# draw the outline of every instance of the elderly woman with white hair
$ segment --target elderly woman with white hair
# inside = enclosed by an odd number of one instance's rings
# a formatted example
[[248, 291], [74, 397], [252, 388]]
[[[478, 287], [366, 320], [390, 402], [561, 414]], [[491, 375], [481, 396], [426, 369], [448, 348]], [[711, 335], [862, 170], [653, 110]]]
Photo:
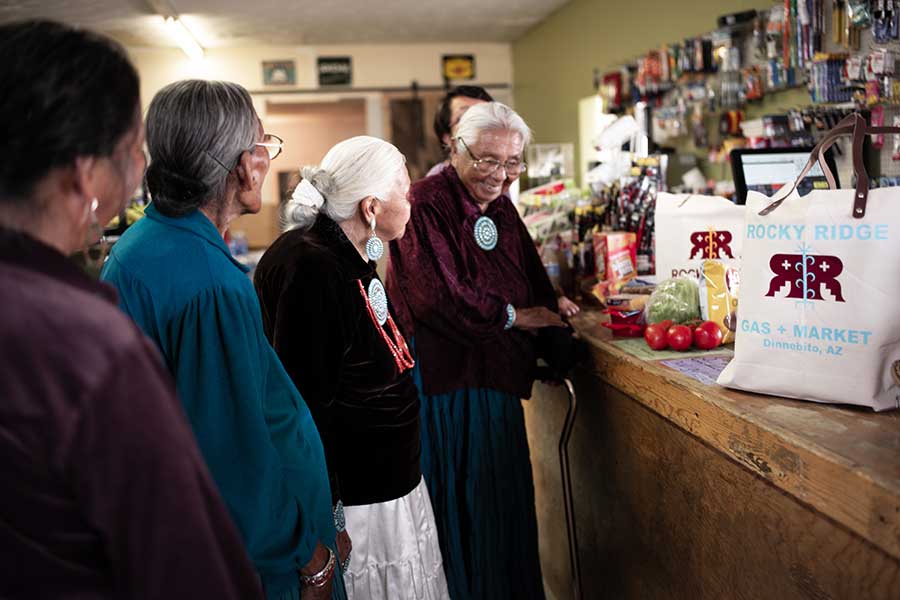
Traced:
[[258, 263], [255, 278], [266, 334], [310, 407], [323, 439], [338, 523], [344, 520], [354, 547], [343, 575], [349, 599], [434, 600], [449, 598], [432, 508], [420, 468], [420, 405], [412, 374], [414, 363], [408, 346], [395, 322], [385, 290], [375, 270], [385, 244], [402, 236], [411, 211], [407, 198], [410, 182], [403, 155], [391, 143], [361, 135], [338, 143], [326, 154], [319, 167], [303, 167], [302, 178], [284, 212], [290, 229], [275, 242]]
[[536, 331], [563, 326], [556, 297], [533, 242], [505, 190], [524, 170], [523, 151], [532, 134], [521, 117], [504, 104], [493, 102], [470, 107], [458, 124], [451, 147], [451, 165], [441, 173], [416, 183], [411, 190], [411, 221], [406, 236], [391, 244], [388, 293], [401, 310], [403, 330], [414, 339], [417, 364], [415, 375], [421, 393], [423, 472], [433, 501], [451, 597], [457, 600], [510, 597], [519, 600], [543, 598], [532, 476], [521, 398], [530, 397], [537, 355]]
[[[176, 382], [177, 390], [207, 464], [237, 526], [270, 600], [344, 598], [337, 546], [323, 445], [309, 410], [264, 335], [258, 300], [244, 266], [233, 258], [223, 238], [230, 224], [238, 215], [260, 211], [263, 181], [282, 144], [277, 137], [265, 134], [248, 92], [236, 83], [190, 80], [167, 85], [152, 100], [146, 120], [146, 138], [151, 160], [146, 176], [152, 200], [144, 218], [127, 230], [114, 247], [101, 276], [120, 291], [120, 305], [155, 343]], [[179, 489], [153, 489], [152, 494], [180, 494]]]

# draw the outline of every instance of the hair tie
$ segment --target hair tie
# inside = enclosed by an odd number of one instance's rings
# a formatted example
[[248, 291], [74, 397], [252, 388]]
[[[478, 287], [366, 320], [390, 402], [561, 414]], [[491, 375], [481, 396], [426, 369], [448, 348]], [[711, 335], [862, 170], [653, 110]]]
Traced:
[[325, 202], [325, 198], [309, 180], [303, 179], [296, 187], [292, 195], [292, 200], [300, 204], [317, 208], [321, 208]]
[[187, 203], [199, 202], [205, 198], [209, 191], [209, 186], [197, 179], [183, 175], [168, 168], [158, 161], [152, 161], [146, 171], [145, 176], [152, 195], [165, 197], [178, 202]]

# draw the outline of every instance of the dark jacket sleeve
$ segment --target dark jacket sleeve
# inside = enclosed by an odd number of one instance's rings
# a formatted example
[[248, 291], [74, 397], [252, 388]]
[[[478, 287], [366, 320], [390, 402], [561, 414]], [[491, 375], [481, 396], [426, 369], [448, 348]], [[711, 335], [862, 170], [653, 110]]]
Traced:
[[348, 284], [332, 270], [331, 272], [307, 272], [300, 276], [280, 281], [267, 280], [266, 287], [279, 297], [275, 308], [269, 312], [273, 323], [271, 339], [274, 348], [288, 373], [309, 407], [323, 440], [328, 468], [333, 501], [340, 499], [340, 483], [334, 467], [336, 461], [330, 452], [339, 442], [340, 433], [335, 426], [335, 411], [351, 333], [346, 317], [350, 309], [345, 289], [341, 294], [339, 286]]
[[[534, 340], [536, 352], [548, 365], [538, 376], [553, 379], [565, 377], [573, 366], [586, 358], [588, 349], [574, 336], [571, 328], [546, 327], [539, 330]], [[522, 238], [524, 262], [535, 305], [544, 306], [553, 311], [558, 312], [558, 298], [541, 260], [534, 243], [524, 224], [520, 219], [520, 234]]]
[[116, 597], [137, 599], [262, 598], [260, 583], [241, 539], [204, 464], [172, 386], [148, 342], [136, 338], [134, 344], [117, 355], [103, 380], [91, 391], [74, 433], [67, 473], [85, 509], [85, 518], [104, 536], [117, 588]]
[[173, 374], [200, 448], [267, 590], [278, 589], [287, 578], [296, 581], [298, 569], [310, 561], [317, 543], [330, 544], [334, 535], [321, 529], [319, 517], [323, 507], [330, 513], [330, 497], [323, 504], [320, 497], [327, 494], [325, 463], [320, 437], [299, 394], [288, 378], [263, 333], [257, 299], [248, 280], [248, 290], [207, 289], [182, 307], [166, 324], [167, 351], [177, 367]]

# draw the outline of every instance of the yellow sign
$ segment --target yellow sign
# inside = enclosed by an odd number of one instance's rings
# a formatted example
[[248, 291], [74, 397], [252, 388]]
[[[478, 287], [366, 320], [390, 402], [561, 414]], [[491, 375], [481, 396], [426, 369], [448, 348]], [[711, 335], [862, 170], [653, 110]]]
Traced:
[[475, 60], [473, 55], [443, 55], [443, 78], [451, 80], [470, 80], [475, 78]]

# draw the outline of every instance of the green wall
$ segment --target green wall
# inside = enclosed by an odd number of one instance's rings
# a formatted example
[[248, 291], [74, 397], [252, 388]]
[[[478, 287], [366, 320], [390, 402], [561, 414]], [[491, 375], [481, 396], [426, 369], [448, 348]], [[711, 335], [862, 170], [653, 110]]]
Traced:
[[[631, 1], [590, 0], [573, 0], [513, 43], [514, 95], [516, 109], [534, 130], [538, 143], [571, 142], [575, 144], [578, 165], [578, 100], [592, 94], [593, 68], [599, 68], [602, 74], [666, 43], [673, 43], [714, 30], [718, 16], [750, 9], [769, 9], [775, 2], [764, 0], [652, 0]], [[808, 102], [808, 97], [801, 89], [767, 97], [763, 104], [749, 107], [748, 117]]]

